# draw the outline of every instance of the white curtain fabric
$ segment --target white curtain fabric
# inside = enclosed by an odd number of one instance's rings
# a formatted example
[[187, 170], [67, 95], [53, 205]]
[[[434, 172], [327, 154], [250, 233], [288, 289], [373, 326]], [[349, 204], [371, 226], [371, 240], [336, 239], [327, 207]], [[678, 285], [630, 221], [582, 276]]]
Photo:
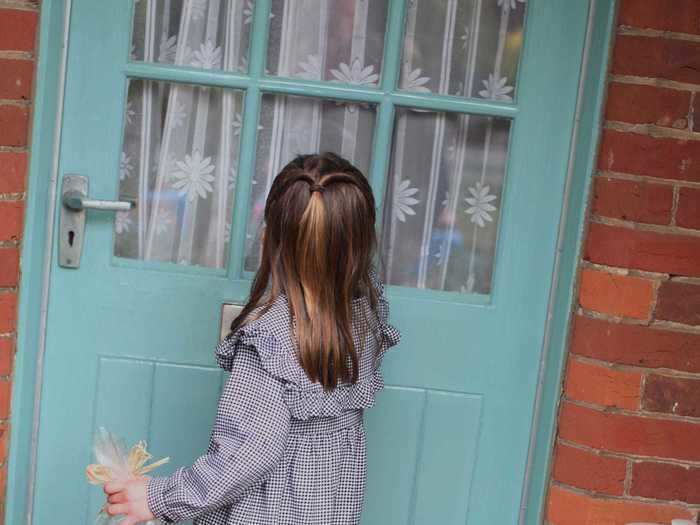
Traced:
[[[118, 256], [221, 268], [226, 267], [241, 126], [243, 94], [234, 90], [138, 80], [130, 81], [120, 171], [121, 196], [137, 200], [136, 210], [119, 214], [115, 222], [115, 252]], [[509, 120], [397, 108], [392, 145], [391, 169], [387, 189], [382, 246], [387, 281], [397, 285], [485, 293], [490, 290], [501, 191], [505, 173]], [[508, 101], [513, 101], [525, 10], [524, 0], [408, 0], [399, 89]], [[384, 40], [389, 0], [272, 0], [265, 73], [271, 75], [377, 87], [381, 81]], [[333, 149], [368, 172], [376, 110], [373, 105], [265, 94], [262, 101], [246, 243], [245, 270], [256, 269], [262, 206], [274, 175], [294, 154]], [[133, 60], [246, 73], [254, 0], [136, 0], [131, 55]]]

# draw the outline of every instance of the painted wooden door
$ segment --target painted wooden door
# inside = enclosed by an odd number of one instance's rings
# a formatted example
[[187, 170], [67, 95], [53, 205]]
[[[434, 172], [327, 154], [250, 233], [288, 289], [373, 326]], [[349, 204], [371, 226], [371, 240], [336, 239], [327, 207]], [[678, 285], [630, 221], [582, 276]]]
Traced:
[[84, 466], [91, 461], [91, 438], [102, 425], [131, 441], [147, 439], [153, 454], [173, 457], [167, 472], [204, 452], [224, 376], [214, 363], [221, 304], [244, 300], [255, 265], [261, 206], [272, 175], [294, 153], [307, 149], [333, 149], [353, 159], [370, 177], [380, 205], [383, 263], [394, 324], [403, 332], [403, 342], [385, 360], [387, 388], [367, 417], [370, 467], [363, 524], [457, 524], [516, 523], [522, 500], [549, 294], [553, 272], [587, 14], [587, 3], [534, 0], [351, 0], [334, 3], [317, 0], [158, 0], [114, 1], [72, 0], [59, 173], [88, 176], [91, 198], [136, 200], [133, 213], [88, 212], [81, 268], [58, 267], [54, 246], [34, 499], [33, 523], [91, 523], [103, 496], [85, 483]]

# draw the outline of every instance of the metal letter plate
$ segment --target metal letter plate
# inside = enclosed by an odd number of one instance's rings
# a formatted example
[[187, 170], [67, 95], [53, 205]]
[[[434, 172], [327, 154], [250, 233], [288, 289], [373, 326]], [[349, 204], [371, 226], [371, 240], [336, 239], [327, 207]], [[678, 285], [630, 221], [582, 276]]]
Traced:
[[221, 312], [220, 331], [220, 341], [224, 339], [226, 335], [230, 332], [230, 327], [231, 323], [236, 316], [242, 311], [244, 305], [231, 303], [223, 303]]

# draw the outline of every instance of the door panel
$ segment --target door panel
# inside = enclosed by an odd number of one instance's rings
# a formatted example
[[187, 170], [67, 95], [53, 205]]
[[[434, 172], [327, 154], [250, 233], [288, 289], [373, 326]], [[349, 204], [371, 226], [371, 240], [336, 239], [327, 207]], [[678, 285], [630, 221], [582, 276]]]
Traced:
[[[171, 458], [171, 464], [164, 466], [162, 472], [172, 472], [174, 468], [199, 455], [208, 446], [209, 430], [214, 418], [216, 406], [225, 373], [219, 368], [167, 364], [142, 360], [106, 357], [100, 357], [97, 366], [97, 385], [95, 395], [95, 411], [92, 417], [92, 427], [96, 428], [101, 425], [109, 429], [127, 429], [139, 436], [148, 436], [166, 450]], [[104, 494], [100, 487], [94, 487], [90, 491], [89, 517], [104, 503]]]
[[368, 485], [366, 493], [365, 513], [373, 522], [385, 524], [422, 523], [464, 524], [467, 517], [468, 504], [475, 464], [482, 401], [481, 396], [404, 387], [389, 387], [381, 394], [378, 406], [367, 414], [368, 440], [370, 444], [368, 458]]
[[[133, 442], [146, 438], [154, 455], [173, 457], [164, 474], [204, 452], [224, 374], [213, 362], [222, 303], [244, 301], [256, 266], [262, 206], [272, 178], [292, 154], [330, 148], [350, 158], [369, 175], [378, 202], [383, 270], [391, 305], [391, 321], [403, 332], [402, 344], [385, 357], [386, 388], [367, 415], [369, 474], [363, 523], [516, 523], [522, 494], [585, 30], [587, 2], [566, 3], [547, 0], [414, 0], [326, 2], [321, 0], [122, 0], [109, 3], [73, 0], [59, 172], [88, 176], [91, 198], [135, 200], [137, 208], [121, 216], [88, 210], [81, 268], [52, 267], [33, 523], [91, 523], [102, 496], [85, 482], [84, 468], [91, 460], [91, 434], [102, 424]], [[66, 482], [54, 483], [59, 471]]]

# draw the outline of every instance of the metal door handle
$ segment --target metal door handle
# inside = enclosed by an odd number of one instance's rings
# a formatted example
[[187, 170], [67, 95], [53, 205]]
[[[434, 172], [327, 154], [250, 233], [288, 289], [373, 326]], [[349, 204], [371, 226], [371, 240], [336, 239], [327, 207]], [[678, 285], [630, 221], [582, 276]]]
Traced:
[[62, 181], [59, 242], [59, 265], [68, 268], [79, 268], [85, 233], [86, 209], [122, 212], [128, 211], [136, 206], [136, 202], [126, 201], [116, 201], [92, 199], [88, 198], [88, 178], [82, 175], [74, 174], [65, 174]]
[[131, 201], [118, 201], [89, 199], [83, 192], [76, 190], [68, 190], [63, 195], [63, 204], [67, 207], [73, 210], [78, 211], [85, 209], [91, 209], [109, 211], [128, 211], [135, 207], [135, 203]]

